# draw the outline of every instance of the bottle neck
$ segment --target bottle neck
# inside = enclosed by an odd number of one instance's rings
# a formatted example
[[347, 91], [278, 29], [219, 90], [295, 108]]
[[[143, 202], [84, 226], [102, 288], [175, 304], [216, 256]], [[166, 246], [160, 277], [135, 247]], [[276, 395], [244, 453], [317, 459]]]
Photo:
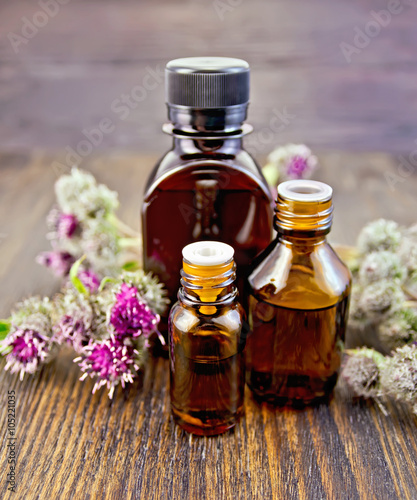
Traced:
[[238, 105], [220, 108], [215, 108], [197, 109], [184, 106], [172, 105], [168, 105], [168, 117], [173, 127], [174, 131], [180, 135], [186, 135], [190, 134], [195, 135], [236, 135], [241, 132], [243, 123], [247, 115], [247, 104]]
[[307, 239], [321, 241], [330, 232], [332, 221], [333, 207], [331, 199], [321, 201], [313, 200], [309, 201], [288, 199], [278, 194], [278, 196], [275, 210], [274, 227], [279, 234], [281, 238], [287, 239], [294, 242]]
[[236, 276], [236, 266], [233, 259], [223, 264], [212, 266], [200, 266], [192, 264], [184, 260], [181, 275], [181, 286], [178, 296], [179, 300], [186, 305], [198, 307], [201, 313], [206, 314], [213, 314], [219, 306], [229, 305], [237, 298], [237, 290], [234, 284]]
[[252, 131], [252, 126], [243, 123], [247, 114], [247, 104], [220, 108], [196, 109], [183, 106], [168, 105], [168, 115], [171, 122], [163, 125], [163, 130], [174, 137], [174, 148], [181, 154], [194, 154], [200, 152], [207, 154], [211, 153], [229, 155], [235, 155], [242, 147], [242, 137]]
[[288, 232], [284, 233], [278, 232], [276, 241], [288, 247], [298, 248], [313, 247], [327, 243], [326, 234], [320, 233], [301, 233], [303, 232], [296, 233]]
[[214, 137], [201, 139], [198, 137], [174, 135], [173, 140], [173, 149], [180, 155], [192, 154], [194, 155], [199, 153], [204, 154], [209, 154], [222, 155], [234, 157], [243, 148], [242, 139], [241, 137], [235, 138]]

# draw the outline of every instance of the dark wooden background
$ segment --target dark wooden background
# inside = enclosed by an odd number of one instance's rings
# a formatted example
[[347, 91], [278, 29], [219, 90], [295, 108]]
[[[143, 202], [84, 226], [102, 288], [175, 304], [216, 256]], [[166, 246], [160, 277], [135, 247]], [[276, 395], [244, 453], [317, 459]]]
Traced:
[[[161, 151], [169, 141], [159, 133], [166, 115], [162, 83], [157, 84], [124, 120], [112, 110], [112, 103], [142, 84], [149, 69], [161, 68], [172, 58], [197, 55], [223, 55], [246, 58], [252, 66], [252, 103], [250, 109], [250, 121], [259, 129], [267, 126], [275, 109], [286, 109], [294, 117], [283, 131], [273, 138], [273, 142], [304, 142], [318, 149], [403, 152], [413, 150], [417, 132], [417, 54], [417, 6], [413, 0], [398, 0], [401, 10], [375, 37], [363, 42], [366, 46], [348, 64], [339, 45], [344, 42], [353, 45], [356, 29], [363, 30], [372, 19], [372, 12], [387, 8], [389, 0], [256, 0], [71, 0], [34, 35], [14, 51], [8, 33], [20, 35], [25, 24], [21, 17], [32, 19], [40, 9], [38, 2], [0, 0], [0, 148], [10, 150], [29, 150], [40, 147], [55, 150], [76, 145], [83, 137], [81, 130], [94, 128], [103, 117], [113, 119], [116, 129], [103, 140], [97, 149], [117, 148], [150, 152]], [[260, 154], [266, 154], [275, 144], [269, 142], [258, 149]], [[221, 18], [215, 10], [228, 5]]]
[[[144, 83], [144, 77], [174, 57], [207, 54], [245, 57], [253, 67], [250, 118], [257, 130], [247, 141], [260, 160], [276, 145], [290, 141], [305, 142], [317, 151], [321, 165], [316, 177], [334, 186], [336, 211], [331, 241], [353, 245], [361, 226], [378, 217], [392, 218], [406, 225], [416, 221], [417, 168], [412, 163], [408, 173], [399, 167], [403, 157], [417, 156], [417, 89], [416, 85], [417, 5], [402, 0], [400, 13], [348, 63], [341, 52], [340, 42], [352, 43], [356, 28], [363, 29], [372, 18], [372, 10], [386, 9], [388, 1], [277, 0], [189, 1], [71, 0], [15, 54], [7, 35], [21, 33], [23, 24], [40, 10], [38, 2], [0, 0], [0, 317], [7, 316], [14, 302], [32, 293], [52, 294], [60, 284], [33, 260], [40, 251], [47, 249], [45, 217], [53, 202], [52, 186], [59, 172], [55, 162], [65, 163], [66, 147], [76, 148], [85, 130], [94, 129], [103, 118], [111, 119], [115, 127], [84, 159], [81, 165], [121, 194], [121, 218], [138, 229], [143, 186], [154, 161], [170, 142], [160, 131], [165, 114], [162, 82], [123, 120], [112, 109], [113, 102]], [[118, 390], [111, 403], [103, 390], [91, 396], [91, 382], [78, 383], [79, 372], [65, 351], [54, 362], [23, 382], [0, 369], [0, 497], [14, 498], [6, 493], [6, 412], [7, 390], [15, 389], [17, 400], [18, 457], [16, 498], [205, 499], [417, 499], [417, 420], [403, 407], [387, 402], [388, 417], [375, 404], [355, 402], [340, 385], [331, 404], [302, 412], [279, 411], [256, 405], [247, 393], [246, 414], [234, 432], [215, 438], [192, 438], [175, 427], [169, 417], [168, 368], [165, 360], [152, 360], [144, 376], [126, 392]], [[282, 132], [271, 136], [267, 128], [275, 109], [293, 115]], [[235, 5], [220, 20], [214, 5]], [[399, 180], [391, 190], [387, 174]]]

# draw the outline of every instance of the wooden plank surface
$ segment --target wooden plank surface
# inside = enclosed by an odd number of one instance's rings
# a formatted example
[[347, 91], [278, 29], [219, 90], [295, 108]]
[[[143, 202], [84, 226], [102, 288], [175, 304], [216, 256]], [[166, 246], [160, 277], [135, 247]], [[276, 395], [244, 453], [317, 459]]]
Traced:
[[[178, 57], [201, 55], [233, 56], [248, 59], [253, 69], [250, 120], [258, 129], [266, 126], [273, 116], [273, 109], [286, 110], [294, 117], [272, 141], [261, 147], [259, 153], [266, 154], [276, 142], [304, 142], [318, 149], [403, 152], [412, 150], [417, 136], [417, 95], [415, 91], [417, 76], [417, 6], [412, 0], [398, 0], [399, 10], [376, 35], [358, 42], [362, 48], [354, 47], [355, 35], [375, 20], [372, 13], [387, 9], [389, 0], [314, 0], [285, 1], [267, 0], [157, 0], [73, 0], [66, 2], [46, 24], [14, 49], [9, 37], [10, 33], [23, 36], [26, 18], [30, 23], [40, 10], [39, 2], [0, 0], [0, 149], [18, 151], [41, 147], [56, 150], [76, 146], [84, 138], [82, 130], [95, 128], [103, 117], [112, 119], [116, 130], [105, 136], [95, 149], [100, 151], [112, 147], [154, 152], [160, 150], [161, 142], [169, 143], [159, 132], [166, 115], [162, 79], [151, 80], [152, 89], [135, 101], [126, 116], [114, 110], [113, 103], [143, 84], [147, 74], [160, 68], [169, 60]], [[341, 43], [350, 44], [356, 51], [348, 63], [340, 47]], [[225, 6], [222, 16], [216, 6]]]
[[[244, 417], [235, 430], [219, 437], [199, 438], [189, 436], [175, 426], [170, 418], [167, 361], [162, 359], [151, 360], [144, 375], [127, 391], [117, 390], [112, 402], [103, 390], [91, 395], [92, 382], [78, 382], [79, 373], [68, 350], [34, 377], [25, 377], [24, 382], [0, 369], [0, 423], [3, 428], [0, 438], [0, 497], [30, 499], [94, 499], [98, 498], [189, 499], [411, 499], [417, 498], [417, 420], [402, 407], [387, 406], [390, 415], [386, 417], [374, 403], [353, 401], [343, 387], [338, 387], [330, 405], [301, 411], [282, 411], [255, 404], [247, 389]], [[0, 231], [2, 235], [0, 267], [0, 316], [6, 316], [12, 303], [29, 293], [52, 293], [58, 285], [46, 271], [34, 263], [35, 254], [47, 247], [44, 218], [53, 202], [52, 186], [56, 176], [51, 163], [58, 158], [41, 152], [28, 155], [0, 154]], [[396, 159], [387, 155], [322, 153], [319, 157], [322, 166], [317, 177], [332, 184], [335, 189], [335, 221], [332, 240], [352, 245], [361, 225], [379, 216], [392, 217], [405, 224], [415, 221], [417, 176], [412, 176], [392, 193], [387, 187], [384, 172], [396, 172]], [[121, 218], [137, 228], [144, 182], [156, 158], [114, 153], [105, 157], [93, 156], [84, 166], [121, 194]], [[16, 393], [17, 443], [16, 495], [6, 492], [6, 406], [8, 389]]]

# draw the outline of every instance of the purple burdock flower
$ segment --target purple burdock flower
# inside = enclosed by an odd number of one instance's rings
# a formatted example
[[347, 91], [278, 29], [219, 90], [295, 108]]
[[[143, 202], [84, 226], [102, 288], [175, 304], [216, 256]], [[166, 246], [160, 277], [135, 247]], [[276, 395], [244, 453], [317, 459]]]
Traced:
[[65, 213], [61, 212], [58, 208], [54, 207], [49, 213], [47, 217], [47, 224], [52, 233], [49, 235], [51, 239], [67, 239], [72, 238], [76, 231], [79, 226], [79, 222], [75, 215], [69, 213]]
[[61, 213], [58, 217], [56, 225], [56, 229], [57, 233], [59, 239], [64, 239], [71, 238], [74, 234], [78, 226], [78, 220], [74, 215], [70, 214]]
[[57, 251], [51, 251], [43, 252], [37, 256], [36, 261], [40, 264], [51, 269], [57, 277], [62, 277], [67, 276], [72, 266], [76, 259], [69, 253], [64, 251], [55, 250]]
[[15, 373], [20, 372], [20, 379], [23, 380], [24, 373], [28, 373], [32, 374], [37, 370], [38, 366], [44, 362], [50, 353], [52, 343], [50, 338], [32, 329], [22, 329], [18, 328], [13, 333], [9, 334], [2, 344], [7, 349], [11, 349], [6, 358], [6, 363], [5, 370], [10, 369], [11, 373]]
[[57, 325], [54, 326], [54, 340], [61, 344], [63, 340], [70, 344], [77, 353], [81, 353], [82, 349], [87, 343], [89, 338], [88, 335], [89, 332], [82, 318], [80, 317], [74, 317], [73, 315], [65, 314], [60, 320]]
[[155, 314], [149, 307], [146, 302], [141, 299], [136, 287], [122, 282], [120, 292], [116, 294], [116, 301], [111, 311], [110, 322], [114, 329], [115, 334], [121, 338], [128, 337], [138, 337], [142, 334], [146, 336], [155, 331], [159, 320], [159, 315]]
[[98, 276], [93, 271], [89, 270], [83, 270], [78, 273], [78, 277], [86, 288], [91, 292], [89, 293], [94, 293], [98, 291], [100, 284], [100, 280]]
[[55, 302], [55, 318], [58, 318], [53, 326], [53, 339], [60, 344], [65, 342], [71, 345], [77, 353], [81, 353], [83, 347], [87, 345], [89, 341], [95, 333], [96, 324], [94, 323], [95, 318], [93, 306], [90, 298], [79, 293], [75, 289], [70, 286], [63, 290], [61, 294], [56, 297]]
[[84, 350], [84, 354], [80, 357], [73, 360], [79, 364], [80, 369], [84, 372], [80, 380], [84, 380], [89, 376], [97, 379], [93, 389], [93, 393], [102, 386], [106, 385], [109, 390], [109, 398], [112, 398], [116, 386], [120, 383], [124, 388], [126, 383], [132, 383], [135, 376], [139, 368], [135, 358], [140, 354], [134, 347], [122, 344], [116, 340], [107, 339], [103, 341], [95, 343], [90, 343]]
[[294, 155], [296, 156], [291, 157], [287, 165], [287, 171], [286, 173], [289, 178], [296, 179], [303, 179], [310, 170], [310, 167], [308, 163], [308, 158], [303, 157], [299, 155]]

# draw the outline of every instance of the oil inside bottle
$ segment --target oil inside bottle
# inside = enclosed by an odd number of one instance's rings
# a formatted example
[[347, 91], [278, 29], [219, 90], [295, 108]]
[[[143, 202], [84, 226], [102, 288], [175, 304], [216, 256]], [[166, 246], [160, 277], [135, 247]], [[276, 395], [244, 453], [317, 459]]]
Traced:
[[[241, 349], [227, 357], [220, 357], [229, 354], [222, 349], [223, 354], [218, 353], [219, 338], [208, 338], [200, 331], [201, 339], [197, 348], [195, 345], [192, 353], [187, 353], [182, 344], [176, 344], [171, 356], [171, 391], [172, 411], [175, 421], [187, 431], [199, 435], [216, 435], [234, 427], [243, 410], [245, 376], [244, 367], [244, 357]], [[225, 339], [220, 339], [223, 344]]]
[[279, 406], [290, 406], [298, 408], [328, 400], [337, 380], [341, 359], [341, 350], [345, 335], [347, 310], [349, 297], [345, 297], [333, 306], [317, 309], [292, 309], [279, 306], [257, 299], [253, 293], [249, 298], [250, 322], [254, 332], [247, 338], [248, 352], [248, 362], [247, 382], [253, 393], [255, 398]]

